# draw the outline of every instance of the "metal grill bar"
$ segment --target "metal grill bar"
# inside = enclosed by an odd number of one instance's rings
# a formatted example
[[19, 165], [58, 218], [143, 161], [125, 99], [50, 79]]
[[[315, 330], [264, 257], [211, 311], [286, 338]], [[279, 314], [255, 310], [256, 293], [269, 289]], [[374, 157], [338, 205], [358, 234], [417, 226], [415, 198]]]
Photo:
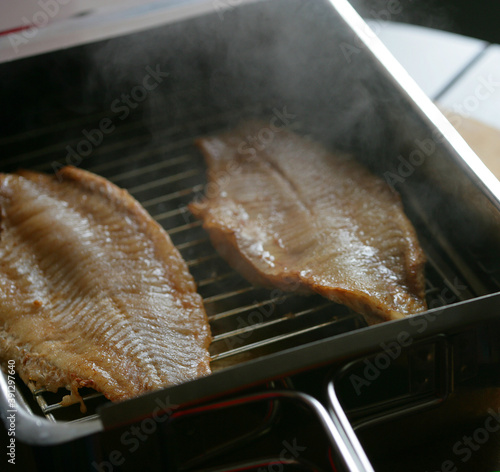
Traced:
[[205, 298], [204, 301], [205, 304], [212, 303], [229, 298], [235, 296], [247, 293], [252, 291], [256, 289], [255, 288], [251, 286], [249, 286], [242, 289], [230, 292], [226, 292], [210, 297]]
[[153, 164], [129, 171], [118, 174], [113, 177], [113, 182], [116, 184], [122, 180], [140, 176], [149, 172], [161, 170], [179, 164], [183, 164], [192, 161], [193, 157], [190, 155], [181, 155], [181, 156], [169, 159]]
[[[270, 352], [288, 342], [293, 345], [363, 326], [364, 321], [359, 315], [324, 299], [320, 303], [292, 294], [284, 294], [279, 297], [270, 296], [272, 292], [251, 286], [225, 264], [209, 243], [209, 239], [202, 229], [202, 223], [193, 219], [186, 207], [193, 197], [203, 191], [205, 184], [203, 163], [193, 145], [201, 127], [220, 128], [227, 120], [241, 115], [233, 112], [204, 118], [188, 124], [183, 135], [178, 127], [167, 130], [159, 136], [167, 141], [141, 151], [132, 150], [131, 154], [117, 156], [107, 161], [103, 157], [125, 149], [134, 144], [149, 143], [149, 136], [138, 136], [102, 147], [95, 152], [103, 161], [89, 166], [89, 170], [100, 173], [116, 172], [106, 176], [112, 181], [125, 186], [166, 230], [184, 256], [202, 294], [214, 333], [213, 340], [212, 363], [223, 366]], [[448, 302], [441, 295], [444, 288], [454, 289], [453, 279], [454, 273], [440, 257], [432, 242], [426, 241], [430, 277], [427, 281], [427, 297], [443, 305]], [[46, 399], [49, 393], [41, 389], [32, 392], [42, 414], [52, 421], [61, 421], [60, 415], [67, 410], [56, 401]], [[238, 324], [245, 314], [255, 312], [264, 307], [273, 307], [273, 313], [263, 321], [245, 326]], [[25, 155], [27, 161], [34, 156], [45, 156], [48, 150], [61, 149], [62, 143]], [[90, 393], [83, 398], [87, 402], [106, 401], [101, 394]], [[81, 421], [96, 417], [91, 411], [86, 417], [76, 414], [68, 421]], [[457, 299], [467, 298], [471, 293], [453, 290]], [[141, 129], [135, 124], [127, 129]]]
[[196, 259], [186, 261], [188, 267], [192, 267], [214, 259], [218, 258], [217, 254], [209, 254], [211, 255], [202, 256]]
[[[68, 407], [62, 406], [60, 402], [51, 403], [45, 398], [44, 394], [49, 393], [45, 388], [35, 389], [31, 382], [28, 386], [35, 400], [44, 416], [52, 422], [58, 422], [54, 414], [61, 410], [66, 410]], [[86, 405], [93, 400], [97, 400], [106, 401], [102, 393], [97, 392], [93, 392], [88, 394], [82, 395], [82, 399]], [[74, 422], [89, 421], [99, 416], [95, 414], [90, 414], [85, 416], [78, 416], [69, 421]], [[61, 398], [65, 394], [61, 394]]]
[[201, 174], [200, 169], [192, 169], [175, 175], [162, 178], [152, 182], [136, 186], [129, 189], [129, 193], [135, 194], [150, 189], [159, 187], [166, 184], [178, 181], [185, 179], [189, 177], [195, 176]]
[[154, 198], [143, 203], [143, 206], [146, 208], [159, 204], [168, 202], [168, 201], [200, 192], [203, 190], [204, 186], [202, 183], [193, 187], [174, 192], [158, 197]]
[[[35, 389], [33, 384], [29, 383], [28, 386], [32, 393], [41, 411], [48, 420], [52, 422], [56, 422], [55, 418], [50, 410], [51, 405], [49, 405], [47, 401], [43, 395], [46, 391], [44, 388], [40, 389]], [[55, 404], [58, 405], [60, 404]]]
[[[213, 336], [213, 340], [214, 342], [223, 340], [231, 336], [244, 334], [254, 330], [256, 326], [247, 326], [247, 327], [227, 333], [221, 334], [222, 335]], [[293, 314], [294, 317], [298, 317], [311, 314], [318, 311], [331, 305], [330, 303], [326, 303], [321, 305], [305, 310]], [[263, 323], [258, 326], [260, 328], [265, 328], [289, 318], [291, 316], [285, 316], [281, 318]]]
[[199, 227], [202, 225], [201, 221], [196, 221], [191, 223], [187, 224], [168, 230], [167, 229], [167, 233], [171, 235], [187, 231], [194, 228]]
[[[99, 112], [77, 117], [78, 118], [63, 119], [58, 122], [53, 122], [49, 125], [27, 130], [15, 135], [0, 138], [0, 145], [4, 145], [17, 142], [23, 142], [31, 138], [50, 134], [55, 132], [64, 131], [71, 129], [81, 129], [90, 123], [98, 122], [103, 118], [111, 118], [115, 114], [104, 111]], [[141, 120], [136, 120], [129, 123], [122, 123], [120, 128], [115, 131], [122, 133], [137, 130], [143, 127]], [[193, 92], [192, 89], [179, 89], [176, 90], [176, 97], [179, 99], [186, 96], [191, 96]], [[185, 109], [189, 114], [189, 107]]]
[[170, 210], [159, 214], [154, 217], [156, 221], [160, 221], [167, 218], [187, 213], [189, 211], [187, 205], [184, 205], [179, 208], [174, 210]]
[[[225, 352], [211, 356], [212, 360], [213, 361], [222, 359], [249, 351], [258, 348], [264, 347], [277, 342], [278, 341], [282, 341], [313, 331], [330, 326], [332, 322], [328, 322], [318, 325], [306, 328], [302, 330], [291, 333], [282, 334], [276, 337], [272, 338], [268, 338], [264, 340], [254, 343], [253, 344], [235, 348], [230, 351]], [[358, 316], [357, 314], [352, 316]]]
[[[103, 160], [101, 164], [88, 166], [88, 170], [100, 174], [108, 172], [114, 167], [137, 162], [141, 160], [154, 157], [180, 149], [191, 146], [195, 139], [202, 135], [190, 135], [187, 139], [177, 135], [182, 133], [183, 129], [177, 126], [171, 126], [165, 125], [164, 130], [155, 132], [155, 139], [161, 144], [143, 151], [137, 151], [126, 157], [127, 149], [142, 146], [148, 148], [151, 144], [151, 136], [141, 120], [138, 119], [129, 123], [120, 123], [109, 137], [111, 142], [104, 142], [94, 150], [94, 155]], [[24, 152], [3, 159], [3, 166], [15, 165], [16, 167], [29, 165], [34, 170], [48, 170], [55, 157], [59, 160], [67, 154], [66, 147], [75, 145], [84, 138], [81, 132], [90, 121], [86, 118], [74, 122], [75, 136], [71, 138], [43, 147]], [[209, 124], [213, 125], [219, 122], [219, 127], [241, 115], [241, 111], [230, 111], [213, 115], [209, 115], [197, 120], [193, 120], [186, 126], [190, 129], [198, 129]], [[246, 113], [255, 113], [256, 107], [247, 107]], [[110, 160], [109, 155], [119, 153], [119, 157]], [[51, 134], [51, 128], [47, 128], [47, 133]], [[130, 138], [121, 136], [132, 134]], [[20, 141], [24, 135], [20, 135]], [[163, 145], [160, 141], [166, 141]], [[101, 117], [106, 115], [97, 115]]]
[[210, 240], [207, 238], [200, 238], [202, 239], [195, 240], [180, 244], [177, 245], [177, 249], [180, 251], [182, 251], [184, 249], [191, 248], [198, 245], [208, 242]]
[[[166, 131], [158, 135], [156, 139], [160, 140], [160, 144], [143, 151], [136, 152], [125, 158], [119, 158], [90, 167], [91, 171], [97, 173], [107, 172], [114, 167], [137, 162], [181, 149], [191, 146], [194, 138], [183, 139], [173, 138], [164, 144], [161, 144], [162, 139], [170, 138], [179, 132], [178, 128], [168, 128]], [[135, 139], [126, 140], [111, 144], [98, 149], [99, 157], [105, 158], [107, 154], [114, 151], [123, 150], [138, 144], [143, 144], [147, 147], [150, 145], [151, 137], [144, 137], [139, 140]]]
[[[115, 167], [122, 166], [128, 164], [132, 164], [145, 159], [156, 157], [169, 152], [174, 151], [178, 148], [182, 148], [188, 143], [184, 142], [175, 142], [158, 146], [141, 152], [137, 152], [127, 157], [119, 158], [97, 165], [89, 167], [89, 170], [95, 173], [104, 173]], [[133, 146], [143, 144], [146, 148], [150, 143], [150, 138], [144, 138], [140, 140], [133, 139], [104, 146], [98, 149], [99, 157], [105, 159], [108, 154], [126, 149]]]
[[234, 274], [233, 272], [229, 272], [215, 277], [200, 280], [197, 284], [199, 288], [225, 280], [233, 276]]
[[237, 308], [219, 313], [208, 318], [212, 321], [218, 320], [242, 313], [249, 310], [253, 310], [270, 304], [274, 304], [279, 301], [283, 300], [285, 298], [289, 298], [293, 296], [292, 294], [288, 294], [278, 297], [270, 298], [264, 301], [259, 302], [248, 305], [241, 306]]
[[[52, 123], [48, 127], [33, 128], [18, 134], [10, 136], [7, 136], [0, 138], [0, 145], [7, 145], [12, 143], [21, 142], [53, 132], [62, 131], [82, 123], [82, 118], [80, 117], [73, 120], [65, 121], [61, 121], [57, 123]], [[86, 121], [96, 121], [104, 117], [103, 113], [101, 112], [95, 114], [86, 116]]]

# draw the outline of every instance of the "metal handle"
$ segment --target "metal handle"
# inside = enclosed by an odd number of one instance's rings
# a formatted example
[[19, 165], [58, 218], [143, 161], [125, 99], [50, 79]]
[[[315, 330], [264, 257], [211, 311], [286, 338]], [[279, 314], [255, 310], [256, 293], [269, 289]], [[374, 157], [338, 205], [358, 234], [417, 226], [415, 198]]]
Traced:
[[343, 445], [344, 453], [343, 455], [348, 461], [349, 472], [375, 472], [369, 461], [367, 456], [358, 439], [337, 397], [334, 386], [334, 382], [330, 381], [327, 388], [331, 420], [335, 429], [341, 437], [337, 441]]

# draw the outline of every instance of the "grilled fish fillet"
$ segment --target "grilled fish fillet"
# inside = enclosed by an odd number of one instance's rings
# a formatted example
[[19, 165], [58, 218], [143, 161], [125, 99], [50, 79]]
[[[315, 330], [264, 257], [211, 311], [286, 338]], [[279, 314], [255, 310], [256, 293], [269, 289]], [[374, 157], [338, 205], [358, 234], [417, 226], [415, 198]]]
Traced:
[[370, 323], [398, 318], [426, 310], [423, 270], [425, 259], [414, 229], [404, 213], [400, 198], [386, 183], [348, 156], [329, 152], [318, 144], [283, 129], [270, 133], [265, 124], [251, 121], [243, 124], [232, 131], [201, 139], [197, 142], [206, 160], [209, 179], [205, 197], [190, 204], [191, 212], [202, 220], [214, 246], [228, 262], [254, 284], [275, 287], [288, 291], [320, 294], [336, 302], [342, 303], [365, 315]]
[[67, 404], [80, 400], [78, 388], [92, 387], [114, 401], [126, 399], [157, 388], [190, 380], [210, 373], [208, 348], [211, 338], [206, 313], [186, 265], [167, 234], [129, 194], [103, 178], [79, 169], [66, 166], [55, 176], [25, 171], [15, 174], [0, 174], [0, 201], [1, 217], [0, 250], [0, 358], [5, 363], [11, 359], [23, 380], [52, 391], [64, 386], [73, 392], [62, 401]]

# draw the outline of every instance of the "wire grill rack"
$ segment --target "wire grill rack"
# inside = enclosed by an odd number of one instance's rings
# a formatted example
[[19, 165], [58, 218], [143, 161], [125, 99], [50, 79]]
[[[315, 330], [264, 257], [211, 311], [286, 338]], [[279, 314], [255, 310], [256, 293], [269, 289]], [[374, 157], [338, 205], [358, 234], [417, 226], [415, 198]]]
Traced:
[[[177, 124], [156, 122], [155, 128], [161, 131], [151, 133], [141, 117], [122, 123], [86, 156], [76, 159], [69, 149], [77, 149], [84, 136], [83, 130], [90, 130], [104, 115], [99, 114], [48, 125], [16, 136], [0, 139], [0, 147], [3, 151], [2, 171], [10, 171], [22, 167], [48, 172], [65, 164], [74, 164], [101, 175], [130, 192], [166, 230], [184, 258], [197, 283], [199, 291], [203, 298], [213, 334], [213, 342], [210, 349], [213, 371], [291, 347], [360, 328], [366, 325], [363, 317], [343, 306], [332, 303], [319, 296], [306, 297], [253, 287], [226, 264], [213, 249], [199, 221], [191, 217], [187, 204], [203, 193], [206, 181], [204, 162], [193, 144], [197, 137], [222, 129], [244, 116], [265, 115], [267, 111], [258, 106], [236, 111], [221, 112], [208, 116], [195, 107], [190, 112], [195, 118], [178, 117]], [[426, 286], [429, 306], [434, 307], [474, 297], [451, 263], [424, 230], [420, 237], [428, 258]], [[35, 414], [42, 415], [51, 421], [83, 421], [95, 418], [97, 407], [108, 400], [94, 391], [82, 391], [89, 412], [81, 414], [77, 405], [62, 408], [59, 403], [64, 393], [53, 393], [18, 384], [23, 403]]]

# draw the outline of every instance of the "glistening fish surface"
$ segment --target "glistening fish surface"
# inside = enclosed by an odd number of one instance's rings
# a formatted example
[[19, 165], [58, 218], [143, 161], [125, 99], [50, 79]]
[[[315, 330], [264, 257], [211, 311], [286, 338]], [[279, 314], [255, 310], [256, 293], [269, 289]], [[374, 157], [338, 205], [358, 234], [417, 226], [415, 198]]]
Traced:
[[1, 231], [0, 236], [0, 357], [3, 363], [12, 358], [23, 380], [52, 391], [64, 386], [72, 392], [62, 402], [70, 403], [80, 400], [78, 388], [92, 387], [114, 401], [125, 399], [162, 387], [196, 378], [210, 373], [208, 347], [211, 339], [206, 313], [186, 264], [166, 233], [128, 192], [117, 187], [105, 179], [80, 169], [65, 167], [55, 176], [26, 171], [0, 175]]
[[[286, 130], [275, 133], [272, 140], [255, 147], [248, 147], [248, 136], [258, 135], [265, 125], [257, 121], [249, 121], [230, 131], [198, 140], [198, 144], [207, 162], [209, 180], [218, 186], [218, 191], [190, 205], [191, 211], [202, 220], [214, 246], [223, 257], [249, 280], [258, 285], [278, 287], [286, 291], [320, 294], [333, 301], [345, 304], [366, 316], [370, 323], [399, 318], [426, 310], [424, 273], [425, 258], [414, 229], [404, 212], [400, 197], [381, 179], [370, 172], [350, 155], [330, 152], [317, 143]], [[216, 179], [219, 174], [228, 175], [226, 179]]]

